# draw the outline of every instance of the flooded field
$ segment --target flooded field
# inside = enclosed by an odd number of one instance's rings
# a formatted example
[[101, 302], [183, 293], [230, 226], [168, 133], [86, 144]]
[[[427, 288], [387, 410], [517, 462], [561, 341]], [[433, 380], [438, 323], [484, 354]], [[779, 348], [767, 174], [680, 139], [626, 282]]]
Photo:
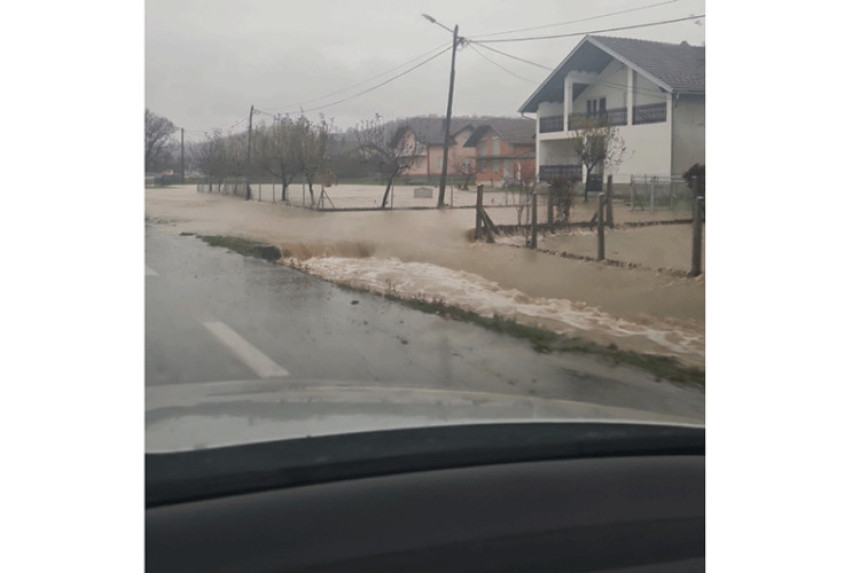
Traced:
[[[676, 356], [688, 365], [704, 365], [704, 281], [676, 277], [648, 269], [617, 268], [590, 262], [566, 259], [509, 246], [470, 242], [467, 237], [474, 224], [474, 209], [325, 213], [268, 202], [197, 192], [193, 186], [146, 190], [146, 216], [179, 232], [233, 235], [278, 245], [294, 263], [313, 275], [382, 292], [395, 291], [399, 296], [433, 298], [487, 315], [497, 314], [603, 343], [613, 343], [624, 349]], [[622, 208], [616, 210], [616, 221], [628, 217], [648, 217], [656, 214], [628, 211]], [[516, 209], [499, 208], [491, 210], [491, 217], [511, 217], [516, 223]]]

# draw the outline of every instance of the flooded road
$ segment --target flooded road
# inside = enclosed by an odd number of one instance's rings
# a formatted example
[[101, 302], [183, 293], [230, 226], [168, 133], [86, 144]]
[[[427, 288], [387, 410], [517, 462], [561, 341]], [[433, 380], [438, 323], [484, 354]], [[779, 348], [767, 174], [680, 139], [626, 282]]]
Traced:
[[[473, 209], [326, 213], [208, 193], [197, 193], [194, 186], [146, 190], [146, 213], [150, 220], [163, 222], [171, 232], [232, 235], [275, 244], [287, 253], [293, 262], [316, 276], [370, 288], [379, 292], [393, 291], [401, 296], [434, 298], [487, 315], [497, 314], [629, 350], [672, 355], [689, 365], [704, 366], [704, 281], [677, 277], [645, 269], [618, 268], [584, 261], [566, 259], [507, 246], [468, 242], [468, 235], [474, 224]], [[508, 213], [515, 218], [515, 209], [496, 209]]]
[[[670, 418], [701, 423], [704, 418], [704, 392], [699, 388], [654, 381], [654, 376], [629, 366], [609, 364], [590, 354], [571, 353], [538, 354], [527, 341], [492, 332], [478, 326], [418, 311], [378, 296], [346, 290], [296, 270], [210, 246], [193, 236], [178, 236], [168, 225], [146, 224], [146, 339], [147, 443], [190, 433], [203, 443], [213, 439], [205, 419], [235, 420], [224, 436], [240, 443], [263, 427], [251, 427], [239, 413], [246, 412], [257, 420], [271, 416], [288, 421], [304, 433], [323, 430], [335, 415], [359, 425], [377, 423], [366, 414], [396, 405], [401, 419], [388, 421], [401, 426], [422, 401], [432, 406], [444, 398], [446, 414], [464, 413], [460, 405], [451, 402], [453, 391], [466, 401], [470, 415], [492, 419], [504, 415], [549, 415], [578, 418], [599, 415], [641, 420]], [[248, 407], [269, 382], [285, 389], [276, 401], [265, 399], [265, 411]], [[199, 393], [210, 394], [213, 401], [200, 409], [184, 398]], [[490, 396], [527, 407], [497, 409], [486, 403]], [[200, 416], [188, 427], [179, 423], [189, 412]], [[238, 402], [224, 405], [228, 386]]]

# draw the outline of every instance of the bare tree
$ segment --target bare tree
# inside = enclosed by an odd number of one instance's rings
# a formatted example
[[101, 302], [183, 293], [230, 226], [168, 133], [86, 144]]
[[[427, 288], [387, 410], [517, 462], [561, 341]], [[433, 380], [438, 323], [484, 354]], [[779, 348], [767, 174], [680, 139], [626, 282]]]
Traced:
[[518, 189], [518, 196], [516, 204], [517, 220], [518, 226], [523, 224], [522, 216], [524, 212], [527, 214], [531, 212], [527, 208], [531, 206], [531, 202], [534, 198], [533, 194], [537, 187], [538, 181], [537, 176], [534, 170], [520, 169], [516, 181]]
[[324, 171], [328, 156], [328, 147], [331, 125], [322, 114], [319, 123], [313, 123], [302, 115], [295, 123], [296, 135], [299, 146], [299, 165], [309, 187], [311, 204], [315, 203], [313, 188], [314, 180], [318, 174]]
[[264, 170], [279, 180], [282, 186], [281, 201], [288, 201], [288, 187], [295, 177], [301, 173], [302, 167], [300, 154], [301, 146], [299, 139], [299, 133], [296, 123], [287, 116], [276, 116], [272, 124], [261, 129], [256, 140], [258, 162]]
[[402, 138], [398, 141], [393, 140], [391, 130], [386, 127], [381, 115], [376, 114], [374, 119], [362, 122], [358, 130], [359, 151], [366, 161], [374, 164], [382, 178], [386, 181], [386, 187], [382, 201], [382, 208], [386, 207], [394, 179], [411, 169], [422, 155], [423, 149], [416, 139]]
[[170, 141], [172, 135], [178, 128], [168, 119], [152, 112], [147, 108], [145, 111], [145, 168], [148, 173], [156, 169], [156, 164], [162, 159], [165, 152], [167, 143]]
[[562, 223], [569, 223], [571, 218], [571, 213], [576, 183], [580, 180], [577, 178], [568, 178], [561, 177], [552, 179], [549, 183], [549, 199], [554, 207], [556, 214], [556, 219]]
[[206, 176], [208, 181], [209, 192], [211, 193], [213, 189], [213, 180], [218, 181], [219, 189], [222, 179], [223, 181], [221, 157], [221, 150], [223, 147], [223, 138], [220, 130], [216, 129], [212, 135], [207, 134], [205, 141], [193, 145], [189, 147], [189, 153], [192, 165]]
[[603, 168], [619, 164], [623, 160], [626, 149], [626, 145], [617, 128], [611, 125], [607, 119], [594, 116], [583, 116], [577, 123], [573, 131], [572, 147], [586, 169], [585, 185], [583, 185], [583, 201], [587, 203], [587, 183], [594, 169], [599, 166]]
[[453, 157], [453, 164], [455, 172], [465, 178], [460, 187], [463, 190], [468, 190], [471, 180], [474, 179], [477, 173], [477, 159], [474, 157], [458, 154]]

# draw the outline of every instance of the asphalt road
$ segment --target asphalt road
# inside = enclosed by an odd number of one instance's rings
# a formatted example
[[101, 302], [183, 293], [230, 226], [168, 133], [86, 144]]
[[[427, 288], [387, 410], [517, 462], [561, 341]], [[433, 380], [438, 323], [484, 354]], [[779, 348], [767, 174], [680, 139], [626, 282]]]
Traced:
[[654, 380], [652, 375], [626, 367], [605, 365], [587, 354], [537, 354], [526, 341], [509, 338], [478, 327], [409, 309], [379, 296], [352, 292], [284, 266], [243, 256], [210, 246], [193, 236], [179, 236], [166, 225], [146, 224], [146, 368], [145, 381], [148, 386], [156, 385], [283, 378], [290, 380], [320, 380], [412, 388], [454, 389], [583, 401], [704, 419], [704, 392]]

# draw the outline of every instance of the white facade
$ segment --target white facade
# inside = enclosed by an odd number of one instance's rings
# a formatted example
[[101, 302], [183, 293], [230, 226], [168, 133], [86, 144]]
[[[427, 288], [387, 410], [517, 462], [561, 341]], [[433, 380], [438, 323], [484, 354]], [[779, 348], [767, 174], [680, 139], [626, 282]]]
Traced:
[[[564, 101], [542, 101], [537, 105], [536, 134], [536, 168], [580, 164], [569, 144], [574, 134], [571, 130], [569, 114], [587, 114], [590, 105], [609, 113], [620, 137], [624, 140], [626, 152], [620, 165], [604, 167], [604, 175], [613, 174], [616, 181], [626, 181], [633, 175], [645, 175], [662, 177], [679, 176], [695, 163], [705, 164], [705, 95], [673, 94], [617, 59], [613, 59], [600, 74], [574, 71], [568, 73], [564, 79]], [[574, 86], [587, 86], [573, 99]], [[634, 115], [638, 111], [638, 121], [634, 125]], [[548, 123], [541, 128], [542, 119]], [[626, 109], [626, 124], [623, 117]]]

